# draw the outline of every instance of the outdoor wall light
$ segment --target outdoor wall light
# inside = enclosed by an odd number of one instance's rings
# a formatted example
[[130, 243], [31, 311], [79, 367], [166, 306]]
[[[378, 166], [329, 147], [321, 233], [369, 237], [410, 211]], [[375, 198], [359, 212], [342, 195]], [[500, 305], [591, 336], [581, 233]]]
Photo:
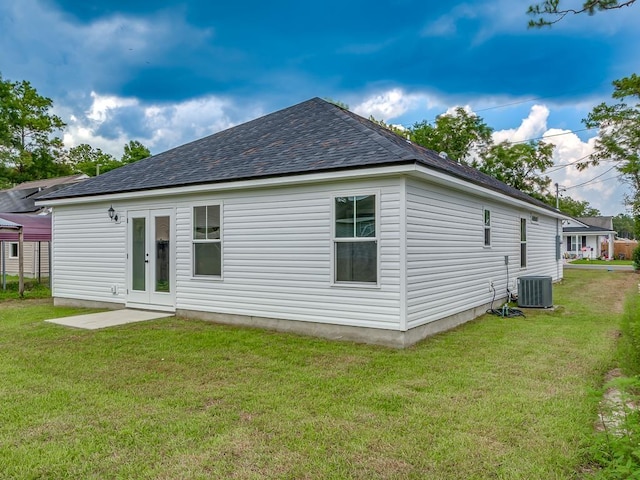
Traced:
[[110, 220], [118, 222], [118, 216], [113, 207], [114, 206], [110, 206], [109, 210], [108, 208], [108, 213]]

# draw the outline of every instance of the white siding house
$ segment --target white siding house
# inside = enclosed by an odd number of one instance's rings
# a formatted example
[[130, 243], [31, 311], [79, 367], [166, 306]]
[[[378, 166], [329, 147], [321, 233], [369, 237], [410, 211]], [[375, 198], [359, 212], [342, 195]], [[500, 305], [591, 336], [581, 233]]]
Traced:
[[[563, 275], [557, 241], [562, 216], [547, 206], [476, 171], [437, 156], [352, 113], [318, 98], [108, 173], [56, 193], [42, 201], [53, 207], [52, 285], [56, 303], [167, 310], [182, 316], [403, 347], [483, 313], [495, 297], [497, 303], [516, 289], [519, 275], [546, 275], [558, 280]], [[166, 180], [164, 173], [176, 168], [176, 162], [198, 161], [199, 174]], [[285, 130], [295, 124], [295, 132]]]
[[563, 223], [563, 240], [562, 244], [563, 256], [566, 260], [577, 259], [596, 259], [600, 258], [609, 259], [613, 259], [615, 234], [613, 227], [612, 217], [585, 217], [576, 219], [566, 219]]

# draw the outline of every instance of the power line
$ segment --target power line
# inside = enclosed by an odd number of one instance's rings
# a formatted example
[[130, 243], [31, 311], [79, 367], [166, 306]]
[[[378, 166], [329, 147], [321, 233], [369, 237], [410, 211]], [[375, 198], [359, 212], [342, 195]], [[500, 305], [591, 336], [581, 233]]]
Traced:
[[590, 156], [592, 154], [588, 154], [584, 156], [579, 158], [578, 159], [563, 165], [560, 165], [554, 166], [558, 168], [551, 169], [553, 170], [548, 170], [544, 172], [546, 174], [555, 172], [567, 167], [574, 165]]
[[577, 185], [573, 185], [568, 187], [565, 187], [565, 191], [566, 190], [577, 188], [588, 184], [601, 177], [617, 167], [617, 165], [614, 165], [608, 169], [595, 177], [587, 181]]
[[561, 136], [570, 134], [580, 132], [597, 129], [597, 126], [592, 128], [587, 128], [576, 130], [568, 130], [570, 131], [560, 133], [543, 136], [517, 141], [507, 141], [508, 143], [515, 144], [523, 143], [535, 140], [543, 140], [548, 138], [553, 137]]

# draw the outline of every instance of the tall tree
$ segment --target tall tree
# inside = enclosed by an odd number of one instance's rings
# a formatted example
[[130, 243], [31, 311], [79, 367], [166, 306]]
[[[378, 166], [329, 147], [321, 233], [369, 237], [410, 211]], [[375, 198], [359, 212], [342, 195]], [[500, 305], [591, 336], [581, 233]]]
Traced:
[[120, 161], [125, 164], [132, 163], [151, 156], [150, 150], [140, 142], [136, 140], [130, 140], [124, 147], [124, 153]]
[[492, 144], [491, 134], [493, 130], [485, 124], [481, 117], [468, 111], [461, 107], [457, 107], [453, 113], [447, 113], [438, 116], [433, 124], [426, 121], [416, 123], [410, 130], [410, 138], [413, 142], [439, 152], [445, 152], [451, 160], [469, 164], [473, 162], [474, 158], [483, 155]]
[[530, 28], [535, 27], [539, 28], [545, 26], [550, 26], [560, 21], [569, 14], [584, 14], [593, 15], [597, 12], [602, 11], [614, 10], [633, 5], [636, 0], [627, 0], [623, 1], [617, 0], [587, 0], [578, 8], [565, 8], [566, 2], [561, 2], [561, 0], [546, 0], [541, 3], [530, 5], [526, 13], [536, 18], [530, 20], [528, 24]]
[[[0, 162], [4, 167], [9, 169], [14, 181], [23, 181], [33, 179], [29, 177], [35, 174], [37, 178], [45, 178], [48, 170], [56, 170], [55, 166], [48, 164], [57, 162], [62, 146], [62, 140], [54, 134], [66, 125], [59, 117], [51, 113], [53, 103], [51, 99], [38, 94], [37, 90], [28, 81], [14, 82], [0, 79], [0, 146]], [[36, 160], [42, 163], [47, 163], [47, 167], [41, 174], [34, 170], [32, 166]]]
[[513, 144], [503, 142], [489, 148], [482, 158], [482, 162], [476, 164], [479, 170], [523, 192], [541, 199], [545, 196], [551, 183], [551, 179], [543, 174], [549, 167], [553, 166], [553, 144], [541, 142], [533, 142]]
[[94, 176], [115, 169], [123, 164], [111, 155], [98, 148], [94, 148], [87, 144], [82, 144], [70, 149], [65, 155], [65, 162], [74, 172], [82, 172], [90, 176]]
[[[577, 165], [579, 169], [598, 164], [602, 161], [612, 161], [622, 180], [630, 186], [631, 194], [626, 196], [625, 201], [632, 209], [632, 214], [635, 220], [636, 236], [640, 238], [640, 77], [633, 73], [631, 76], [613, 82], [614, 90], [612, 96], [619, 103], [611, 104], [602, 103], [596, 106], [583, 122], [589, 128], [599, 128], [599, 132], [593, 152], [588, 161]], [[632, 103], [625, 103], [628, 98]]]
[[[570, 197], [559, 197], [558, 202], [560, 211], [572, 217], [587, 217], [600, 216], [600, 211], [590, 205], [588, 201], [584, 201], [576, 200]], [[544, 199], [545, 202], [554, 207], [556, 206], [556, 198], [554, 194], [552, 195], [547, 195]]]
[[634, 221], [633, 217], [625, 214], [617, 214], [613, 219], [613, 229], [617, 232], [617, 236], [621, 238], [634, 239], [636, 238], [634, 225]]
[[551, 179], [541, 174], [553, 164], [552, 156], [554, 145], [541, 142], [534, 142], [518, 144], [503, 143], [494, 144], [492, 137], [493, 129], [487, 125], [481, 117], [458, 106], [453, 112], [438, 116], [433, 125], [426, 121], [416, 123], [409, 131], [411, 141], [439, 152], [445, 152], [451, 160], [467, 164], [524, 192], [542, 199], [551, 183]]

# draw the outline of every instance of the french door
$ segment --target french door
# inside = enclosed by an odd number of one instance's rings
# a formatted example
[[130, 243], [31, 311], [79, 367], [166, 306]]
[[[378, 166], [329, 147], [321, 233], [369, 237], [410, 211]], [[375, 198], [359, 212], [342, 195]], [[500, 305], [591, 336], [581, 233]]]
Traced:
[[175, 308], [175, 274], [174, 209], [166, 208], [164, 209], [136, 210], [128, 212], [128, 276], [129, 280], [128, 287], [127, 303], [142, 306], [168, 308]]

